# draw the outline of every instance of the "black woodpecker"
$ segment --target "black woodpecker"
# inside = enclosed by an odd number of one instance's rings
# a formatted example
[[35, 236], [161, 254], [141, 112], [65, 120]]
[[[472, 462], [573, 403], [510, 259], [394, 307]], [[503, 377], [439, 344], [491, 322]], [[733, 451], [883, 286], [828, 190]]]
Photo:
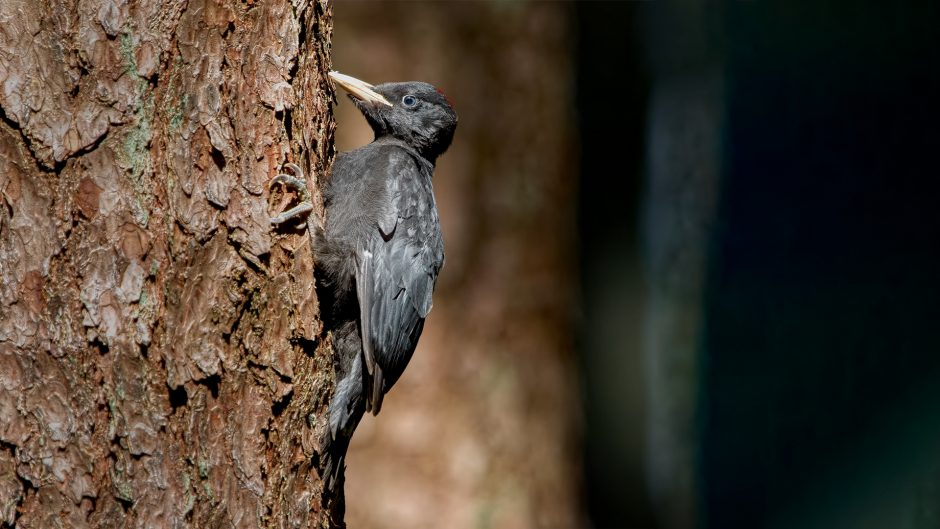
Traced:
[[[325, 224], [322, 229], [308, 221], [308, 229], [313, 229], [318, 294], [325, 323], [332, 330], [335, 352], [336, 389], [330, 405], [330, 436], [320, 451], [326, 459], [327, 485], [331, 490], [343, 473], [345, 453], [353, 433], [365, 410], [378, 415], [385, 395], [402, 374], [412, 356], [432, 306], [432, 293], [444, 260], [443, 239], [431, 180], [437, 159], [450, 145], [459, 119], [443, 92], [424, 82], [387, 83], [375, 86], [337, 72], [329, 73], [335, 83], [342, 87], [373, 129], [375, 137], [372, 143], [337, 156], [330, 179], [324, 187]], [[295, 176], [280, 174], [271, 181], [293, 187], [301, 196], [301, 204], [271, 219], [277, 225], [312, 210], [299, 166], [288, 164]]]

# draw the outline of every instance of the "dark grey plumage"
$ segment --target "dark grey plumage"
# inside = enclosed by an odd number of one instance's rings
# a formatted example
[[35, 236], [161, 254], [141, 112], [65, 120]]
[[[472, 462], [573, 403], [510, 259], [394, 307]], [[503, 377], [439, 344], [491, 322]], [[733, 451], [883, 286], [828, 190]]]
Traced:
[[[331, 178], [323, 190], [327, 222], [315, 241], [318, 289], [328, 326], [333, 330], [337, 384], [330, 408], [330, 447], [324, 447], [330, 471], [327, 484], [332, 488], [342, 472], [344, 455], [352, 434], [365, 410], [378, 415], [385, 395], [402, 374], [412, 356], [431, 307], [433, 289], [444, 260], [443, 240], [431, 181], [436, 159], [449, 147], [458, 119], [446, 98], [428, 83], [409, 82], [359, 86], [349, 95], [376, 133], [373, 143], [337, 156]], [[339, 84], [349, 89], [343, 81], [334, 76]]]

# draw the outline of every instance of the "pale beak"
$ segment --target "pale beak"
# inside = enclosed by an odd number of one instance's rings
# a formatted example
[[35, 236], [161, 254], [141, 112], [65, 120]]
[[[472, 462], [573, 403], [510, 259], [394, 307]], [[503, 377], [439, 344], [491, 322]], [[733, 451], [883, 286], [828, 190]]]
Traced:
[[355, 78], [332, 70], [328, 75], [341, 87], [360, 100], [372, 103], [377, 103], [392, 106], [392, 104], [383, 96], [374, 90], [374, 86], [361, 80]]

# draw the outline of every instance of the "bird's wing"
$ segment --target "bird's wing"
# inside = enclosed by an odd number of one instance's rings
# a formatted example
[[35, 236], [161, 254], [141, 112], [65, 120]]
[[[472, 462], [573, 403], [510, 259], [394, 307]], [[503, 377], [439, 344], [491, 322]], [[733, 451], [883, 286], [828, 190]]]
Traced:
[[[433, 288], [443, 262], [443, 245], [434, 197], [429, 176], [424, 176], [411, 156], [396, 148], [384, 164], [369, 164], [383, 172], [386, 181], [384, 197], [375, 196], [378, 203], [375, 232], [367, 238], [357, 253], [359, 259], [356, 276], [357, 293], [360, 306], [360, 320], [365, 361], [372, 385], [366, 388], [367, 407], [375, 414], [380, 410], [384, 392], [396, 382], [413, 354], [424, 325], [424, 320], [431, 309]], [[389, 218], [393, 211], [395, 220]]]

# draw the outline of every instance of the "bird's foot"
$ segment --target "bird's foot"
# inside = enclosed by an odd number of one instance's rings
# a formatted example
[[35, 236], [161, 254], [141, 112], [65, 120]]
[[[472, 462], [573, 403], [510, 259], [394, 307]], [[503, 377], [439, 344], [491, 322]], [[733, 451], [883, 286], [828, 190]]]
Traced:
[[285, 211], [270, 219], [271, 225], [279, 225], [296, 218], [308, 215], [313, 209], [313, 205], [309, 202], [304, 201], [292, 208]]
[[277, 184], [282, 184], [296, 192], [300, 201], [298, 205], [285, 211], [270, 219], [271, 225], [278, 225], [301, 216], [306, 216], [314, 209], [306, 185], [302, 169], [296, 164], [290, 163], [285, 165], [285, 168], [294, 174], [278, 174], [271, 181], [269, 185], [273, 186]]

